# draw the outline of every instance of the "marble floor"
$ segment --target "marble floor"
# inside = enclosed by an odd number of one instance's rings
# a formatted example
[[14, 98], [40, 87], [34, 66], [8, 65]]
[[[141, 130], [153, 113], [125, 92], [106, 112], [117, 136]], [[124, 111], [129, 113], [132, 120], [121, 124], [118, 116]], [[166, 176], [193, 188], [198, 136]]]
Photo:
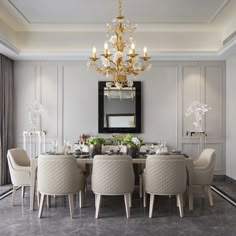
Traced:
[[210, 207], [207, 199], [202, 198], [198, 193], [195, 194], [194, 203], [194, 211], [190, 211], [185, 207], [185, 218], [180, 218], [175, 198], [161, 197], [156, 197], [152, 219], [148, 219], [148, 209], [142, 208], [142, 202], [138, 196], [138, 190], [133, 195], [133, 205], [131, 209], [131, 218], [126, 220], [123, 197], [119, 196], [113, 197], [104, 197], [102, 202], [99, 219], [95, 219], [94, 194], [90, 191], [87, 192], [87, 199], [85, 208], [79, 209], [77, 201], [76, 204], [75, 219], [70, 219], [68, 203], [63, 197], [57, 197], [55, 202], [52, 198], [52, 203], [50, 208], [45, 207], [42, 220], [37, 218], [37, 210], [31, 212], [29, 208], [29, 189], [27, 189], [25, 198], [22, 202], [20, 197], [21, 191], [17, 190], [16, 206], [11, 207], [10, 203], [11, 195], [0, 201], [0, 236], [42, 235], [46, 236], [57, 235], [81, 235], [93, 236], [97, 235], [112, 236], [134, 235], [138, 236], [153, 235], [175, 236], [182, 235], [217, 236], [224, 235], [231, 236], [236, 235], [236, 208], [213, 192], [215, 207]]

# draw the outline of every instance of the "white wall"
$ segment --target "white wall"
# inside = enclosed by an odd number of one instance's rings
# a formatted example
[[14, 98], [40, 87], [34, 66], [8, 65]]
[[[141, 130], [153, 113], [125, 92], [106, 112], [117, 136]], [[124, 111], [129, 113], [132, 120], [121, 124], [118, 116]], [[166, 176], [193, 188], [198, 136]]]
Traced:
[[[170, 149], [180, 149], [194, 157], [197, 158], [203, 146], [199, 144], [199, 137], [188, 138], [185, 132], [192, 129], [192, 122], [191, 118], [185, 116], [186, 109], [190, 103], [197, 99], [208, 104], [213, 108], [207, 115], [204, 121], [204, 125], [208, 134], [205, 146], [215, 148], [217, 153], [216, 174], [225, 174], [225, 113], [224, 109], [225, 99], [225, 67], [224, 62], [217, 61], [213, 62], [160, 62], [153, 62], [152, 70], [144, 73], [137, 78], [142, 80], [142, 132], [140, 135], [145, 142], [155, 142], [165, 138]], [[51, 141], [58, 138], [60, 144], [67, 138], [71, 143], [78, 140], [80, 134], [97, 134], [98, 126], [98, 80], [104, 80], [103, 76], [87, 69], [85, 61], [15, 61], [16, 97], [16, 146], [22, 146], [22, 131], [27, 128], [27, 116], [26, 107], [35, 100], [39, 100], [48, 112], [48, 117], [42, 119], [41, 126], [42, 130], [47, 130], [47, 136], [48, 148], [51, 148]]]
[[235, 154], [236, 136], [236, 106], [235, 108], [236, 100], [236, 91], [235, 93], [236, 85], [236, 56], [233, 57], [227, 60], [226, 65], [226, 119], [226, 171], [226, 175], [236, 180], [236, 158]]

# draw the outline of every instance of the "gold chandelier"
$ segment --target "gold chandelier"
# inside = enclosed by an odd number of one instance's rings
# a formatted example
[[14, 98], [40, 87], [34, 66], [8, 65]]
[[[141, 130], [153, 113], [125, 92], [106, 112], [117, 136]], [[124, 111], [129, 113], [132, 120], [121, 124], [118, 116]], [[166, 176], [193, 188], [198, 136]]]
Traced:
[[[143, 56], [138, 58], [138, 55], [135, 50], [135, 42], [133, 38], [133, 31], [137, 28], [128, 21], [124, 22], [124, 16], [121, 15], [122, 9], [122, 0], [119, 0], [119, 15], [113, 20], [111, 24], [107, 24], [107, 36], [108, 40], [104, 44], [104, 52], [101, 56], [101, 64], [96, 64], [99, 59], [96, 54], [96, 49], [94, 46], [92, 52], [92, 57], [90, 57], [88, 63], [88, 67], [93, 67], [97, 72], [101, 73], [107, 77], [110, 75], [113, 79], [113, 82], [107, 83], [107, 87], [115, 86], [121, 88], [124, 86], [132, 87], [133, 81], [127, 79], [127, 75], [134, 75], [135, 77], [141, 72], [145, 70], [149, 70], [152, 65], [147, 63], [150, 58], [147, 54], [147, 49], [148, 48], [144, 47], [143, 52]], [[112, 53], [110, 52], [110, 48], [112, 49]], [[139, 60], [141, 58], [142, 62]]]

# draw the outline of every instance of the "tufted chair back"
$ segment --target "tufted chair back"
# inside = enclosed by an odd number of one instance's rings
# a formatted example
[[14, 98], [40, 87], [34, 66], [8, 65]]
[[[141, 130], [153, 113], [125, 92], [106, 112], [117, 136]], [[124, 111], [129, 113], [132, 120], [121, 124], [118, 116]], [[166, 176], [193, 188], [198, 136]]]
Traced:
[[166, 156], [168, 155], [156, 155], [152, 156], [148, 156], [146, 162], [146, 166], [144, 182], [146, 193], [154, 193], [158, 195], [174, 195], [178, 193], [183, 193], [186, 188], [186, 165], [184, 156], [176, 155]]

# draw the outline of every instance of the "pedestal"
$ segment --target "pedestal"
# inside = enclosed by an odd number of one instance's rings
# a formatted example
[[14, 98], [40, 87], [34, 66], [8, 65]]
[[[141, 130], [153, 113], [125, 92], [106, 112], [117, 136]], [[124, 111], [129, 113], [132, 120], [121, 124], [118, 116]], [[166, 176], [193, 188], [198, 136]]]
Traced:
[[200, 153], [205, 149], [206, 139], [207, 134], [206, 131], [188, 131], [187, 130], [186, 135], [191, 137], [195, 136], [199, 137], [199, 153]]
[[34, 130], [36, 131], [23, 131], [23, 147], [24, 149], [28, 154], [30, 158], [34, 157], [42, 153], [46, 152], [46, 131]]

